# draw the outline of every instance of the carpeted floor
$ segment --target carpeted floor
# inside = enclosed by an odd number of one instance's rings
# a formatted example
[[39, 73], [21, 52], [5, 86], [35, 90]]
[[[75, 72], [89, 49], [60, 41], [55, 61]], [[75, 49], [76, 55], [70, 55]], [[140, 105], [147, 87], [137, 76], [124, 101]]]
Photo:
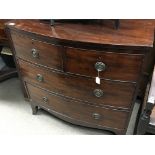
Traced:
[[[42, 134], [63, 135], [106, 135], [113, 134], [107, 131], [88, 128], [74, 125], [71, 124], [63, 121], [51, 115], [45, 111], [40, 109], [37, 115], [32, 115], [31, 108], [28, 102], [25, 101], [22, 94], [20, 86], [20, 83], [18, 78], [13, 78], [11, 79], [10, 79], [0, 83], [0, 134], [6, 135], [7, 134], [15, 135], [36, 134]], [[128, 134], [133, 134], [133, 130], [134, 128], [136, 115], [139, 107], [139, 104], [135, 104], [134, 110], [131, 119], [127, 133]]]

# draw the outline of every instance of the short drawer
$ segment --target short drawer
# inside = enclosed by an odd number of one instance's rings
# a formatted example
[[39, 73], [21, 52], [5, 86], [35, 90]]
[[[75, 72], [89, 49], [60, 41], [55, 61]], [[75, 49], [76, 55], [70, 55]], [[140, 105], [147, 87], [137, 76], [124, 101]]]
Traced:
[[126, 125], [128, 117], [128, 113], [123, 111], [111, 110], [109, 109], [92, 106], [87, 105], [80, 102], [76, 102], [73, 100], [68, 99], [70, 98], [64, 98], [51, 93], [47, 92], [29, 84], [27, 84], [27, 86], [32, 102], [37, 102], [37, 104], [39, 104], [47, 108], [57, 112], [73, 119], [91, 124], [106, 127], [120, 129], [124, 129]]
[[23, 61], [19, 60], [19, 63], [22, 76], [24, 81], [38, 85], [43, 88], [47, 89], [53, 92], [79, 100], [102, 106], [109, 106], [113, 107], [129, 109], [132, 105], [132, 101], [135, 89], [135, 84], [129, 83], [115, 82], [107, 80], [101, 80], [101, 84], [99, 85], [95, 83], [95, 79], [93, 78], [89, 78], [72, 75], [61, 73], [63, 72], [58, 72], [50, 70], [47, 70], [42, 67], [39, 67]]
[[65, 71], [68, 72], [89, 76], [96, 77], [98, 74], [98, 69], [103, 70], [99, 73], [101, 78], [111, 79], [113, 80], [132, 81], [137, 81], [139, 77], [141, 69], [141, 67], [143, 59], [143, 55], [139, 54], [135, 54], [119, 53], [115, 52], [97, 51], [93, 51], [80, 49], [74, 48], [67, 48], [66, 55], [65, 67]]
[[42, 65], [55, 69], [61, 70], [62, 68], [62, 59], [61, 54], [62, 48], [63, 47], [50, 44], [36, 40], [25, 35], [17, 34], [19, 33], [12, 32], [11, 35], [13, 42], [15, 48], [16, 56], [25, 60]]

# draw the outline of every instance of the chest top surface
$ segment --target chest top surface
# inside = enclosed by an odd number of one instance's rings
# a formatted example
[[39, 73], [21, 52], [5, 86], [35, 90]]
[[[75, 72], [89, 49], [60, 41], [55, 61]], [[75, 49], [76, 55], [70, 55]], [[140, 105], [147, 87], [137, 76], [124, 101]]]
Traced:
[[12, 29], [21, 30], [26, 32], [30, 32], [37, 35], [44, 36], [55, 39], [58, 39], [62, 41], [69, 41], [85, 43], [92, 44], [90, 43], [101, 45], [116, 45], [121, 46], [142, 47], [143, 48], [148, 47], [153, 47], [154, 39], [154, 25], [155, 21], [153, 20], [122, 20], [124, 19], [120, 20], [120, 28], [117, 30], [107, 25], [103, 24], [90, 24], [60, 23], [56, 23], [54, 27], [50, 26], [50, 24], [41, 22], [38, 20], [18, 20], [11, 21], [9, 22], [14, 22], [16, 24], [12, 26], [8, 23], [7, 25]]

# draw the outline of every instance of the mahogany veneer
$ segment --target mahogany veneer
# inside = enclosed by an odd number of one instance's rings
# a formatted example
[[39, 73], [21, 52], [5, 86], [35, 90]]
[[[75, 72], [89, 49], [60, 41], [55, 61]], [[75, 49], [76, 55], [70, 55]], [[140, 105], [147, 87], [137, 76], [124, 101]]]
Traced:
[[[112, 109], [100, 108], [99, 106], [83, 104], [82, 103], [72, 99], [55, 94], [46, 91], [36, 87], [29, 84], [27, 84], [28, 90], [30, 94], [31, 99], [39, 104], [49, 111], [51, 111], [49, 110], [55, 111], [61, 115], [63, 115], [67, 117], [71, 117], [73, 119], [88, 123], [92, 125], [103, 126], [107, 128], [112, 128], [121, 129], [121, 130], [125, 129], [126, 123], [126, 121], [125, 121], [129, 114], [123, 111], [111, 110]], [[95, 119], [95, 112], [96, 114], [99, 113], [103, 115], [98, 116], [101, 118], [99, 119]], [[47, 97], [48, 99], [47, 101], [43, 101], [43, 97], [44, 98]]]
[[[44, 23], [37, 20], [15, 20], [8, 23], [7, 26], [8, 35], [14, 51], [14, 56], [21, 80], [23, 85], [25, 97], [30, 101], [34, 115], [36, 114], [39, 107], [44, 109], [56, 116], [71, 123], [101, 129], [107, 129], [118, 134], [125, 134], [129, 123], [131, 113], [138, 93], [145, 91], [147, 80], [153, 68], [152, 66], [155, 53], [153, 48], [154, 38], [154, 23], [150, 20], [120, 20], [120, 28], [117, 30], [103, 24], [101, 25], [89, 24], [55, 23], [54, 28], [48, 23]], [[101, 79], [101, 84], [95, 83], [95, 77], [98, 76], [98, 70], [100, 70], [99, 75]]]
[[[36, 66], [29, 63], [25, 63], [24, 61], [19, 60], [18, 62], [20, 67], [21, 73], [22, 76], [24, 81], [35, 84], [47, 89], [47, 90], [73, 98], [84, 101], [100, 105], [107, 106], [113, 106], [119, 108], [123, 108], [128, 110], [131, 106], [132, 96], [133, 98], [134, 92], [136, 87], [135, 84], [130, 83], [112, 82], [114, 81], [105, 80], [101, 80], [101, 84], [99, 85], [95, 83], [95, 78], [78, 77], [78, 76], [67, 74], [61, 73], [63, 72], [58, 72], [49, 70], [42, 67]], [[100, 98], [96, 98], [93, 93], [95, 87], [97, 89], [101, 89], [104, 91], [104, 95]], [[38, 73], [44, 77], [43, 81], [37, 81], [36, 78]]]

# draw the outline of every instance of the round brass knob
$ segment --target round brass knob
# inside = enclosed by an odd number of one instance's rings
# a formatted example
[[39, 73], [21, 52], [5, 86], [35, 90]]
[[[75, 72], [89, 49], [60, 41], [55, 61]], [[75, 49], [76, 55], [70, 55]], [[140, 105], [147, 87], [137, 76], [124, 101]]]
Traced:
[[101, 118], [101, 115], [97, 113], [93, 113], [92, 116], [93, 118], [97, 120]]
[[103, 91], [100, 89], [95, 89], [94, 91], [94, 95], [97, 97], [102, 97], [103, 95]]
[[36, 81], [43, 82], [44, 79], [42, 75], [41, 74], [37, 74], [36, 79], [38, 80]]
[[106, 65], [102, 62], [96, 62], [95, 67], [96, 70], [100, 72], [100, 71], [104, 71], [106, 67]]
[[46, 104], [48, 102], [48, 98], [47, 97], [43, 97], [43, 100]]
[[35, 58], [39, 58], [39, 54], [37, 50], [33, 48], [31, 51], [32, 53], [32, 57]]

